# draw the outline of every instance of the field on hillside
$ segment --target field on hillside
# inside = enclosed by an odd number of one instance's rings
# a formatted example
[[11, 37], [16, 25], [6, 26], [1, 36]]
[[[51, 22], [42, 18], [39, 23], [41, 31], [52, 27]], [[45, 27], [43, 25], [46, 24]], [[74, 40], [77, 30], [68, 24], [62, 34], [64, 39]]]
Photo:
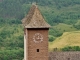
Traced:
[[49, 42], [49, 49], [52, 50], [55, 48], [60, 48], [58, 49], [63, 48], [67, 46], [80, 46], [80, 31], [75, 31], [71, 32], [67, 32], [63, 33], [63, 35], [57, 38], [55, 38], [57, 39], [52, 42]]
[[[71, 46], [76, 45], [80, 46], [79, 43], [80, 43], [78, 39], [76, 38], [79, 38], [80, 24], [80, 0], [0, 0], [0, 60], [22, 60], [24, 56], [24, 41], [23, 41], [24, 39], [23, 34], [24, 36], [23, 27], [21, 21], [27, 14], [29, 10], [33, 3], [33, 2], [37, 2], [38, 7], [41, 13], [45, 20], [46, 21], [52, 26], [49, 31], [49, 50], [53, 50], [51, 49], [58, 47], [56, 48], [61, 48], [66, 46], [69, 45]], [[77, 32], [74, 32], [75, 31]]]

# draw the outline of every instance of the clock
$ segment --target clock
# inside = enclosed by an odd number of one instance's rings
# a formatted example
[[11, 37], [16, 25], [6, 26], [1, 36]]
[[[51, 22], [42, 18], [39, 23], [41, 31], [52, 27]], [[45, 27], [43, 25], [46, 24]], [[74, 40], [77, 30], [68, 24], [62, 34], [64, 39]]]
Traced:
[[43, 35], [39, 33], [35, 33], [33, 37], [33, 41], [36, 43], [39, 43], [43, 41]]

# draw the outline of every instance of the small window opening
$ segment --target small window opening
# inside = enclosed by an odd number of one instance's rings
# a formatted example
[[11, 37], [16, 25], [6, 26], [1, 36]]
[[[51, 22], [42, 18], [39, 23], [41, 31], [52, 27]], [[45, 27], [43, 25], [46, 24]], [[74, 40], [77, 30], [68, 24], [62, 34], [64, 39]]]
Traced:
[[39, 49], [37, 49], [37, 52], [39, 52]]
[[70, 58], [67, 59], [70, 60]]

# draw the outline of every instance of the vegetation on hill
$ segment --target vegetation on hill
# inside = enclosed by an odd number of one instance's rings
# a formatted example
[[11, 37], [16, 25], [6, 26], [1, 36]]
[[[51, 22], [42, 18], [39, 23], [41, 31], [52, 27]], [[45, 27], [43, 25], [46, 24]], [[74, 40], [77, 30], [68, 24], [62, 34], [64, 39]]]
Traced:
[[[41, 11], [45, 19], [46, 20], [48, 20], [46, 21], [52, 25], [56, 25], [54, 24], [59, 23], [74, 24], [76, 22], [77, 22], [78, 19], [80, 19], [80, 0], [75, 0], [77, 1], [73, 0], [66, 0], [68, 1], [60, 0], [46, 0], [48, 1], [44, 0], [45, 1], [41, 0], [35, 0], [34, 3], [36, 1], [39, 7], [39, 8]], [[26, 0], [28, 1], [24, 0], [2, 0], [4, 1], [0, 2], [0, 17], [4, 18], [13, 19], [20, 19], [21, 20], [27, 13], [28, 12], [31, 5], [33, 1], [34, 0]]]
[[11, 24], [13, 25], [9, 24], [11, 25], [7, 24], [4, 24], [0, 26], [0, 60], [22, 60], [23, 58], [23, 50], [24, 52], [23, 47], [24, 43], [23, 42], [24, 38], [23, 37], [23, 30], [22, 25], [18, 24]]
[[63, 35], [52, 42], [49, 43], [49, 49], [52, 50], [56, 48], [58, 49], [70, 46], [80, 46], [80, 36], [79, 38], [80, 34], [80, 31], [75, 31], [71, 32], [67, 32], [63, 33]]
[[58, 37], [63, 36], [64, 32], [76, 31], [80, 30], [80, 0], [0, 0], [0, 60], [22, 60], [23, 58], [23, 43], [24, 45], [23, 40], [23, 29], [21, 21], [23, 17], [25, 17], [29, 10], [33, 2], [37, 2], [39, 8], [43, 16], [48, 23], [52, 26], [49, 31], [49, 42], [51, 42], [50, 44], [56, 41], [59, 41], [63, 38], [61, 37], [61, 39], [56, 38]]

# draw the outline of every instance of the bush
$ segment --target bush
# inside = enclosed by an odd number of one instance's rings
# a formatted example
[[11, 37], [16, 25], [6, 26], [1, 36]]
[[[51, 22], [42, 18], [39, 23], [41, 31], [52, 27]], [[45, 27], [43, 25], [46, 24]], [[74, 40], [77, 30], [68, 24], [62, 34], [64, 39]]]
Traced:
[[49, 36], [49, 42], [53, 42], [55, 39], [55, 37], [51, 36]]
[[62, 51], [80, 51], [80, 47], [78, 46], [69, 46], [62, 48]]
[[0, 51], [0, 60], [11, 60], [15, 59], [22, 60], [23, 58], [23, 49], [19, 49], [17, 50], [6, 50]]

